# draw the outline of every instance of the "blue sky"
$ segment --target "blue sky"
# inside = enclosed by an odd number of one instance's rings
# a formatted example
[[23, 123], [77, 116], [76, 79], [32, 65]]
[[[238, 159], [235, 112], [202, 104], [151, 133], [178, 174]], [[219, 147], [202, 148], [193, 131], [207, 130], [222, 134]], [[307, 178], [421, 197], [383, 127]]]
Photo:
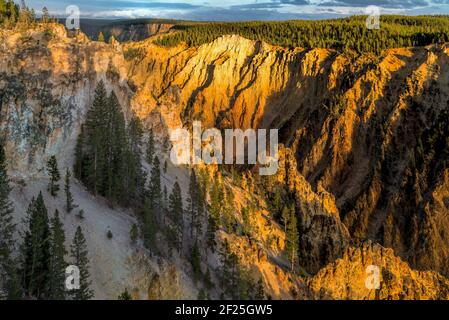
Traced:
[[381, 7], [381, 13], [393, 13], [413, 15], [422, 14], [449, 14], [449, 0], [44, 0], [27, 0], [27, 5], [39, 12], [43, 6], [47, 6], [51, 13], [60, 16], [65, 15], [65, 8], [70, 5], [77, 5], [80, 9], [82, 16], [97, 18], [173, 18], [177, 19], [225, 21], [234, 20], [259, 20], [308, 19], [319, 19], [342, 16], [352, 14], [363, 14], [367, 6], [374, 5]]

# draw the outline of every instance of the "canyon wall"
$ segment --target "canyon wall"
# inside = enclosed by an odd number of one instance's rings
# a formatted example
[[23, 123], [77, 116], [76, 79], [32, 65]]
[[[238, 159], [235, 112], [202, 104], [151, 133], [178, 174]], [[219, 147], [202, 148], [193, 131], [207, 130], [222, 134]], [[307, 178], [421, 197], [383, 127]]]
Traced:
[[[276, 261], [264, 260], [260, 269], [274, 283], [278, 282], [278, 297], [327, 298], [447, 298], [447, 276], [449, 272], [449, 168], [449, 123], [449, 50], [445, 45], [416, 48], [386, 50], [380, 57], [320, 49], [305, 50], [300, 48], [289, 50], [234, 36], [225, 36], [197, 48], [182, 46], [166, 48], [155, 45], [150, 39], [141, 42], [105, 44], [88, 40], [82, 33], [70, 34], [60, 25], [38, 25], [32, 29], [19, 31], [0, 30], [0, 119], [1, 137], [5, 139], [11, 174], [15, 180], [44, 176], [44, 166], [49, 155], [57, 154], [63, 166], [71, 166], [76, 137], [87, 110], [91, 104], [96, 83], [102, 79], [109, 90], [115, 91], [128, 118], [133, 111], [161, 138], [167, 135], [169, 129], [188, 125], [195, 120], [202, 120], [203, 127], [234, 128], [280, 128], [280, 141], [286, 147], [280, 156], [295, 168], [289, 172], [281, 165], [277, 177], [295, 196], [300, 228], [299, 263], [307, 275], [288, 282], [288, 268], [281, 272], [275, 270]], [[367, 255], [402, 280], [386, 282], [380, 293], [367, 292], [361, 285], [363, 270], [370, 262], [365, 259]], [[365, 243], [369, 240], [391, 249]], [[343, 289], [349, 282], [353, 283], [350, 290]]]

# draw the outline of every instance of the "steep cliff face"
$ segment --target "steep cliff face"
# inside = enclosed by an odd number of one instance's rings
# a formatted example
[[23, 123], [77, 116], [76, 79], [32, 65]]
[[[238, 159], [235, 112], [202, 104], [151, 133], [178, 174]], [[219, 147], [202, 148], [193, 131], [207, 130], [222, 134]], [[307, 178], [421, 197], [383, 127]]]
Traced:
[[[367, 243], [357, 247], [348, 248], [342, 258], [320, 270], [318, 274], [306, 280], [311, 299], [346, 299], [369, 300], [377, 299], [400, 300], [447, 300], [449, 296], [449, 281], [437, 273], [428, 271], [422, 272], [411, 270], [407, 264], [394, 255], [393, 251], [371, 243]], [[373, 265], [379, 270], [373, 272]], [[379, 282], [374, 278], [378, 276]], [[378, 283], [379, 288], [375, 289]]]
[[[257, 216], [260, 233], [255, 242], [241, 237], [220, 233], [220, 239], [232, 238], [233, 248], [247, 258], [269, 286], [269, 292], [276, 298], [447, 298], [447, 279], [437, 274], [449, 275], [449, 169], [448, 108], [449, 50], [444, 46], [388, 50], [379, 57], [323, 50], [284, 49], [234, 36], [225, 36], [198, 48], [177, 47], [164, 49], [148, 41], [111, 45], [89, 41], [83, 34], [69, 35], [61, 25], [40, 25], [23, 31], [0, 30], [0, 134], [5, 140], [13, 178], [42, 177], [48, 155], [57, 154], [62, 167], [70, 167], [79, 127], [92, 100], [96, 83], [102, 78], [109, 90], [114, 89], [127, 116], [133, 111], [149, 125], [161, 139], [169, 130], [201, 119], [203, 127], [236, 128], [279, 128], [282, 142], [280, 168], [274, 179], [293, 195], [297, 210], [300, 235], [299, 264], [311, 277], [301, 277], [291, 274], [282, 258], [284, 248], [283, 231], [273, 220], [262, 200]], [[143, 254], [129, 257], [139, 269], [132, 273], [138, 282], [151, 293], [134, 292], [135, 296], [156, 298], [195, 296], [190, 282], [185, 280], [185, 261], [178, 261], [155, 274], [144, 270], [149, 263]], [[392, 279], [383, 274], [383, 288], [375, 293], [364, 287], [365, 267], [370, 264], [379, 265]], [[170, 183], [187, 174], [183, 168], [166, 176]], [[180, 284], [165, 290], [161, 289], [174, 273]], [[368, 239], [392, 249], [385, 249], [377, 245], [357, 245]], [[267, 245], [271, 234], [277, 237], [277, 245]], [[436, 272], [413, 272], [404, 260], [414, 268]], [[235, 193], [251, 192], [245, 189], [234, 188]], [[216, 256], [206, 263], [216, 266]], [[97, 282], [107, 281], [102, 274]], [[240, 201], [240, 208], [248, 202]]]
[[127, 110], [132, 92], [129, 88], [125, 77], [126, 73], [124, 59], [119, 47], [114, 47], [96, 42], [90, 42], [82, 33], [69, 38], [63, 25], [42, 25], [22, 32], [4, 30], [0, 30], [1, 45], [0, 56], [0, 76], [1, 128], [7, 151], [15, 161], [10, 164], [13, 175], [22, 175], [27, 176], [39, 174], [44, 167], [48, 154], [58, 154], [64, 166], [70, 164], [79, 127], [91, 102], [96, 83], [101, 79], [105, 81], [109, 90], [115, 89], [123, 107]]
[[[354, 240], [371, 239], [393, 249], [416, 268], [434, 270], [448, 274], [448, 213], [448, 153], [449, 143], [447, 139], [448, 99], [447, 81], [449, 69], [447, 65], [449, 49], [442, 46], [387, 50], [379, 57], [336, 52], [322, 49], [302, 50], [286, 50], [236, 36], [225, 36], [198, 48], [179, 47], [168, 49], [159, 47], [149, 42], [127, 45], [139, 51], [139, 55], [131, 64], [129, 76], [138, 89], [130, 105], [143, 117], [161, 113], [163, 117], [158, 119], [162, 127], [176, 127], [194, 120], [202, 120], [204, 127], [213, 126], [221, 128], [281, 128], [281, 142], [286, 143], [295, 153], [298, 171], [315, 191], [324, 190], [335, 197], [336, 214], [346, 227]], [[334, 251], [325, 246], [320, 251]], [[323, 258], [320, 267], [328, 260]]]

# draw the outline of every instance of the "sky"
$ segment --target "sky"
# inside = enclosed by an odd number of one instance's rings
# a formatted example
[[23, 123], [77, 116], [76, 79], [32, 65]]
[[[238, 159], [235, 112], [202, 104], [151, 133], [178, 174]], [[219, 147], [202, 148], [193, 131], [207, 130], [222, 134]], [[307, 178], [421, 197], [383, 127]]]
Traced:
[[408, 15], [429, 14], [449, 14], [449, 0], [43, 0], [26, 0], [26, 4], [34, 9], [39, 13], [45, 5], [51, 13], [62, 18], [65, 14], [67, 6], [74, 5], [78, 6], [82, 17], [99, 18], [164, 18], [207, 21], [273, 20], [302, 19], [321, 19], [345, 16], [352, 14], [366, 14], [367, 6], [379, 6], [381, 14], [404, 14]]

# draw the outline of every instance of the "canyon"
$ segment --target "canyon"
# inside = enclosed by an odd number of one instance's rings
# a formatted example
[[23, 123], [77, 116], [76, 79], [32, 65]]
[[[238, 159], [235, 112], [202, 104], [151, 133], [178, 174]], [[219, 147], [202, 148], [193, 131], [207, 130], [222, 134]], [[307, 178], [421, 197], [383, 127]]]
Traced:
[[[46, 161], [50, 155], [57, 155], [61, 168], [72, 168], [76, 140], [88, 109], [91, 105], [96, 84], [103, 79], [108, 91], [114, 90], [128, 120], [135, 113], [154, 134], [160, 146], [171, 130], [190, 125], [198, 119], [204, 128], [279, 129], [280, 155], [279, 171], [269, 180], [293, 195], [299, 227], [298, 263], [302, 273], [292, 273], [284, 256], [285, 230], [273, 217], [266, 199], [253, 190], [254, 170], [246, 168], [239, 171], [248, 183], [237, 185], [225, 174], [222, 181], [233, 191], [239, 222], [242, 208], [257, 202], [255, 225], [258, 231], [253, 239], [219, 230], [216, 237], [221, 241], [228, 240], [231, 248], [254, 272], [262, 277], [268, 294], [274, 299], [449, 299], [449, 293], [449, 114], [449, 48], [446, 44], [385, 50], [380, 56], [325, 49], [286, 49], [228, 34], [198, 47], [185, 46], [163, 47], [155, 44], [151, 38], [136, 42], [106, 44], [89, 40], [83, 33], [68, 31], [60, 24], [38, 24], [23, 30], [0, 30], [0, 126], [9, 162], [9, 171], [13, 181], [16, 221], [20, 222], [30, 198], [44, 186]], [[91, 229], [87, 240], [91, 257], [96, 298], [115, 298], [123, 288], [130, 287], [135, 298], [150, 299], [195, 298], [197, 294], [189, 264], [182, 256], [154, 258], [140, 245], [132, 247], [126, 239], [129, 228], [136, 218], [127, 209], [109, 208], [103, 200], [90, 194], [76, 183], [76, 200], [89, 208], [88, 218], [81, 222], [70, 216], [63, 218], [70, 235], [80, 223]], [[163, 179], [168, 189], [178, 180], [183, 187], [188, 187], [188, 168], [170, 165]], [[371, 290], [365, 287], [366, 267], [373, 265], [381, 267], [382, 282], [380, 290]], [[217, 254], [203, 258], [202, 264], [216, 270], [219, 264]], [[112, 242], [100, 234], [108, 227], [114, 229]], [[58, 208], [58, 202], [47, 197], [50, 208]], [[217, 291], [212, 293], [212, 298], [219, 298]]]

